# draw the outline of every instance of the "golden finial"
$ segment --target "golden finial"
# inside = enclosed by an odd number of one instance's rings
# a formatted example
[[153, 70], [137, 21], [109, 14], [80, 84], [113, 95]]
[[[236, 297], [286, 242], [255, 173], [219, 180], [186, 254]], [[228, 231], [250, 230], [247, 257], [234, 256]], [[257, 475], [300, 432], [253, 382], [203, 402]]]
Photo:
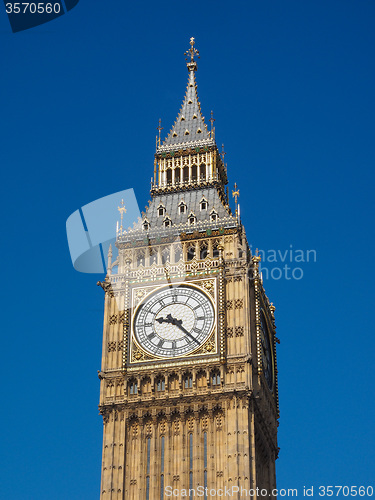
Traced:
[[124, 205], [124, 201], [122, 198], [121, 205], [122, 206], [118, 206], [118, 211], [120, 212], [121, 222], [121, 226], [120, 228], [122, 231], [123, 225], [122, 226], [123, 221], [123, 216], [127, 211]]
[[161, 119], [159, 119], [159, 124], [157, 128], [157, 129], [159, 133], [158, 142], [159, 148], [161, 144], [161, 130], [163, 130], [163, 127], [161, 127]]
[[234, 189], [233, 191], [232, 189], [232, 196], [234, 197], [235, 201], [236, 210], [236, 214], [237, 216], [238, 208], [238, 203], [237, 199], [240, 195], [240, 193], [236, 183], [235, 182]]
[[197, 57], [198, 59], [200, 58], [198, 50], [194, 48], [195, 41], [194, 37], [190, 37], [190, 49], [183, 54], [186, 56], [187, 66], [190, 72], [191, 71], [196, 71], [197, 69], [197, 64], [194, 58]]

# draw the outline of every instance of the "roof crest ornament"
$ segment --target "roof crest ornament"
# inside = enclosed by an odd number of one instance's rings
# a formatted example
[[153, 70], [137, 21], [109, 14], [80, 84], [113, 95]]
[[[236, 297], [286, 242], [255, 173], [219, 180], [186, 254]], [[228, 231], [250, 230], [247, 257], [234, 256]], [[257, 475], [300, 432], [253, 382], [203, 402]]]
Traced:
[[[190, 72], [191, 71], [196, 71], [197, 69], [197, 63], [194, 58], [197, 57], [198, 59], [200, 58], [198, 50], [194, 48], [195, 41], [194, 37], [190, 37], [190, 49], [183, 54], [186, 56], [187, 66]], [[190, 56], [190, 61], [189, 59]]]

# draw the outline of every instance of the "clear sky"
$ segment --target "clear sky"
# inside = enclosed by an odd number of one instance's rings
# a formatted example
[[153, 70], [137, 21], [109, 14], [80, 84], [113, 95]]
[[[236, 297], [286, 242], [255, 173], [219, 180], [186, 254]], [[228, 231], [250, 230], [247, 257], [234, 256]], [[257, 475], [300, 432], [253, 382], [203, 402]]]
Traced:
[[[279, 458], [276, 465], [279, 488], [298, 488], [302, 497], [302, 485], [374, 485], [374, 103], [375, 2], [350, 0], [308, 1], [82, 1], [66, 15], [33, 30], [12, 34], [4, 9], [0, 8], [1, 107], [2, 324], [1, 498], [9, 500], [91, 500], [99, 497], [102, 421], [97, 414], [104, 292], [95, 285], [100, 275], [80, 274], [72, 268], [64, 226], [71, 212], [96, 199], [124, 189], [134, 188], [141, 211], [149, 199], [157, 121], [162, 118], [163, 133], [168, 132], [179, 110], [188, 78], [183, 54], [194, 36], [200, 55], [197, 81], [204, 116], [208, 119], [212, 108], [216, 122], [216, 141], [224, 144], [231, 188], [236, 181], [240, 190], [241, 216], [252, 248], [264, 250], [267, 260], [263, 265], [277, 278], [285, 264], [291, 269], [279, 279], [265, 279], [266, 292], [276, 307], [280, 388]], [[310, 250], [310, 262], [296, 262], [286, 250]]]

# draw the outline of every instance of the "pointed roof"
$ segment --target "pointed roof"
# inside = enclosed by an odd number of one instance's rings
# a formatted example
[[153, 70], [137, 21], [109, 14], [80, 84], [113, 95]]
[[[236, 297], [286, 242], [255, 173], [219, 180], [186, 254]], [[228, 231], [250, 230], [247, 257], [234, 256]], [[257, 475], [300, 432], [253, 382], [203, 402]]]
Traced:
[[194, 47], [194, 38], [190, 38], [190, 43], [191, 47], [185, 54], [187, 56], [187, 65], [189, 72], [187, 88], [181, 108], [177, 118], [171, 130], [161, 146], [157, 148], [158, 152], [169, 151], [174, 149], [206, 145], [213, 145], [214, 141], [204, 121], [197, 92], [197, 86], [195, 78], [195, 72], [197, 69], [197, 64], [193, 57], [199, 57], [199, 53]]

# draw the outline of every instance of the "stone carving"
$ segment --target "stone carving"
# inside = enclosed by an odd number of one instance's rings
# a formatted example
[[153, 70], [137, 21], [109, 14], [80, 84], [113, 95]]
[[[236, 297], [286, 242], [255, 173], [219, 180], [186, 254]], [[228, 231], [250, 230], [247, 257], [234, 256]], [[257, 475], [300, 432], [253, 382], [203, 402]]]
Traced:
[[109, 324], [112, 325], [116, 324], [117, 322], [118, 317], [117, 316], [116, 314], [112, 315], [111, 315], [109, 319]]
[[240, 337], [244, 335], [244, 327], [242, 326], [236, 326], [235, 329], [235, 333], [236, 337]]
[[116, 351], [116, 341], [109, 341], [108, 344], [108, 352], [112, 352]]
[[233, 338], [233, 327], [227, 327], [226, 330], [227, 337], [231, 338], [232, 336]]
[[234, 303], [235, 309], [242, 309], [243, 307], [243, 300], [242, 298], [240, 299], [235, 299]]

